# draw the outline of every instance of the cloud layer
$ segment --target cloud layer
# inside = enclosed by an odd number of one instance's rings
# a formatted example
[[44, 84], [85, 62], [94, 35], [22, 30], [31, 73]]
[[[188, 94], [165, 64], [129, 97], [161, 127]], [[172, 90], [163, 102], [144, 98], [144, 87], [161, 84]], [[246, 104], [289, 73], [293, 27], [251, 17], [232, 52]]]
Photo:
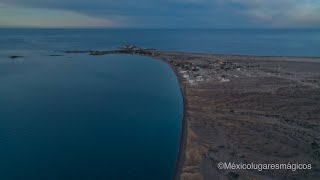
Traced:
[[320, 1], [316, 0], [267, 0], [269, 1], [261, 0], [229, 0], [229, 3], [233, 3], [238, 5], [242, 7], [241, 13], [256, 21], [267, 23], [268, 25], [282, 27], [320, 27]]
[[[49, 0], [1, 0], [0, 9], [2, 5], [7, 7], [6, 14], [11, 13], [16, 19], [9, 16], [5, 16], [4, 11], [0, 10], [0, 26], [5, 22], [15, 24], [26, 19], [32, 20], [31, 11], [37, 12], [47, 18], [52, 19], [48, 22], [56, 20], [55, 24], [59, 24], [59, 18], [53, 18], [57, 14], [65, 13], [66, 17], [70, 17], [70, 19], [60, 23], [65, 25], [71, 23], [71, 26], [75, 26], [72, 22], [76, 22], [77, 26], [93, 26], [116, 27], [149, 27], [153, 28], [162, 27], [175, 27], [182, 28], [186, 27], [201, 28], [241, 28], [252, 27], [256, 28], [265, 27], [320, 27], [320, 1], [316, 0], [218, 0], [116, 0]], [[46, 20], [40, 20], [36, 18], [37, 24], [40, 25]]]

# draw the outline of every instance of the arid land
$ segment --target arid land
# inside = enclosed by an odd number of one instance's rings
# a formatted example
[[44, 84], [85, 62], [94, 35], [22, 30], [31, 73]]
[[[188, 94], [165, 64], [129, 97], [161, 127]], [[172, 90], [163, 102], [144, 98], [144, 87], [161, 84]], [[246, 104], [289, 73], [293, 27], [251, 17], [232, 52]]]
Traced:
[[[113, 51], [81, 51], [93, 55], [100, 55], [120, 53], [125, 54], [135, 54], [147, 56], [162, 60], [170, 65], [175, 72], [179, 80], [184, 98], [185, 112], [180, 152], [175, 179], [187, 180], [242, 179], [320, 179], [320, 58], [296, 57], [245, 56], [231, 55], [201, 54], [174, 52], [167, 52], [131, 47], [127, 46], [125, 50]], [[277, 169], [260, 171], [256, 170], [241, 170], [237, 169], [225, 170], [217, 168], [218, 162], [282, 164], [311, 164], [313, 169], [301, 170], [281, 170]], [[70, 51], [67, 53], [81, 53], [78, 51]]]

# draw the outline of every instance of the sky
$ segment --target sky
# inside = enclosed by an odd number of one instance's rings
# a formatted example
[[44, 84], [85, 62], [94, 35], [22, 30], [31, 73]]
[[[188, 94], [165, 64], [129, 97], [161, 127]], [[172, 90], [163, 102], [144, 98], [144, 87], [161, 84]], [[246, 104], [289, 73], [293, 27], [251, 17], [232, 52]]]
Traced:
[[72, 27], [131, 28], [320, 28], [320, 0], [115, 0], [11, 0], [0, 0], [0, 27]]

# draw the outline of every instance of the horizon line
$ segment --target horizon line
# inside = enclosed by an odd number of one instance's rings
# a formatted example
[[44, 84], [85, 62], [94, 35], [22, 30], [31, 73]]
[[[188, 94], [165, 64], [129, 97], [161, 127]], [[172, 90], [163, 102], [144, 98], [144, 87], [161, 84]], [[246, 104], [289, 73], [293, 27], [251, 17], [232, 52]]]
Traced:
[[1, 27], [0, 25], [0, 29], [132, 29], [157, 30], [162, 30], [160, 29], [167, 30], [183, 30], [187, 29], [192, 30], [230, 30], [234, 29], [235, 30], [301, 30], [305, 29], [312, 30], [320, 30], [320, 27], [314, 28], [316, 27], [300, 27], [284, 28], [276, 27], [278, 28], [272, 27], [274, 28], [262, 27], [258, 28], [246, 27], [248, 28], [242, 27], [238, 28], [234, 27], [216, 28], [208, 28], [188, 27], [27, 27], [29, 26], [18, 27], [12, 26], [14, 27], [7, 26], [9, 27]]

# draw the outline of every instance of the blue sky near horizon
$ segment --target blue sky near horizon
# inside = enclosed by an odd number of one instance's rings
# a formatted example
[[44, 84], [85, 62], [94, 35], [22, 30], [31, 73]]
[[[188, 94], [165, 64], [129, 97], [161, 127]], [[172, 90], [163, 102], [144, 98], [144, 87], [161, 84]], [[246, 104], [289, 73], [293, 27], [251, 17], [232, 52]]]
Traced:
[[0, 0], [0, 27], [81, 27], [132, 28], [320, 28], [320, 0], [208, 0], [123, 0], [61, 0]]

